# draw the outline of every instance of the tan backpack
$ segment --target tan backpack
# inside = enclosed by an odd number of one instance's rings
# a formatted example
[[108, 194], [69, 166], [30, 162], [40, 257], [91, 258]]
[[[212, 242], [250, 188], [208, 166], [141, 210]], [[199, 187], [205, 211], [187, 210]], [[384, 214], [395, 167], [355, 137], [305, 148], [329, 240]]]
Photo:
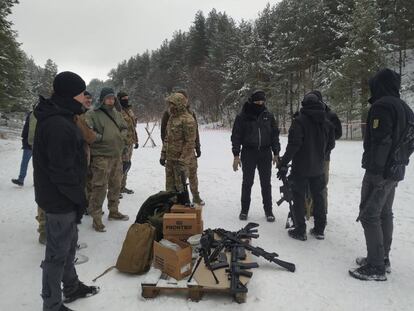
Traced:
[[134, 224], [130, 226], [123, 244], [122, 249], [117, 259], [116, 268], [121, 272], [136, 274], [144, 273], [149, 270], [152, 262], [153, 248], [153, 242], [155, 238], [155, 228], [146, 222], [145, 224]]
[[101, 277], [116, 267], [121, 272], [135, 274], [141, 274], [147, 272], [150, 268], [152, 263], [153, 249], [153, 243], [155, 238], [156, 232], [155, 228], [148, 223], [140, 224], [134, 223], [129, 228], [120, 253], [117, 260], [116, 265], [109, 268], [92, 281], [94, 282]]

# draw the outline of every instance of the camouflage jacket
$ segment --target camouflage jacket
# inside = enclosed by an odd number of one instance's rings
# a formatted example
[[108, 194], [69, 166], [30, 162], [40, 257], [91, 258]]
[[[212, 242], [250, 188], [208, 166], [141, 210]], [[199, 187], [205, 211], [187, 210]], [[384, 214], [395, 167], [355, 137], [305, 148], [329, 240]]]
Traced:
[[178, 161], [185, 165], [189, 164], [191, 159], [195, 156], [194, 153], [197, 128], [196, 123], [192, 115], [188, 111], [183, 97], [176, 95], [178, 94], [174, 94], [166, 100], [172, 103], [174, 107], [167, 124], [165, 141], [164, 142], [161, 157], [169, 161]]
[[127, 140], [127, 145], [132, 145], [138, 143], [138, 138], [136, 130], [137, 120], [134, 113], [131, 108], [125, 108], [127, 109], [122, 109], [122, 116], [126, 122], [128, 131], [127, 130], [127, 135], [126, 142]]

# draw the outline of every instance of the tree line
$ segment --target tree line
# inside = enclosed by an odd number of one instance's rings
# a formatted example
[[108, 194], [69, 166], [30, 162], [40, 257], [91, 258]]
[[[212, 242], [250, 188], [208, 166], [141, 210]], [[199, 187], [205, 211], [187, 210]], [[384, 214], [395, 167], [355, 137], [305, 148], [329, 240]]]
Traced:
[[184, 88], [188, 91], [193, 108], [203, 122], [219, 122], [226, 125], [231, 124], [249, 92], [256, 87], [265, 90], [268, 96], [268, 104], [276, 116], [281, 127], [285, 128], [298, 108], [302, 96], [311, 89], [318, 89], [322, 91], [327, 102], [334, 108], [344, 121], [360, 120], [364, 122], [367, 111], [367, 100], [369, 96], [368, 79], [375, 71], [384, 66], [390, 66], [404, 74], [407, 52], [414, 47], [414, 1], [408, 0], [387, 1], [383, 0], [283, 0], [275, 5], [264, 8], [255, 20], [237, 22], [227, 14], [214, 9], [205, 16], [202, 12], [198, 12], [190, 29], [186, 32], [176, 31], [170, 40], [165, 40], [158, 49], [138, 54], [122, 62], [109, 73], [110, 78], [106, 83], [128, 92], [140, 115], [148, 119], [158, 119], [165, 107], [164, 99], [166, 94], [177, 88]]

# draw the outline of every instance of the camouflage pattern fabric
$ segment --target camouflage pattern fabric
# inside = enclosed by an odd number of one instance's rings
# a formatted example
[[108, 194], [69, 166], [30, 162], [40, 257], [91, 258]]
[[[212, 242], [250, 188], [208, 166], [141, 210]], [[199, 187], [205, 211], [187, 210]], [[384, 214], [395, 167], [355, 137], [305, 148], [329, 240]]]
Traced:
[[189, 172], [189, 167], [194, 155], [195, 144], [197, 128], [196, 123], [193, 117], [188, 111], [186, 105], [186, 99], [182, 94], [174, 93], [166, 99], [170, 106], [170, 117], [167, 124], [166, 135], [161, 154], [161, 158], [166, 160], [166, 191], [172, 191], [176, 190], [180, 191], [183, 190], [181, 175], [184, 174], [185, 178], [188, 178]]
[[121, 186], [121, 182], [123, 174], [122, 171], [122, 163], [120, 157], [108, 157], [94, 156], [91, 160], [90, 168], [92, 172], [91, 187], [91, 191], [89, 197], [89, 206], [88, 213], [94, 218], [101, 220], [102, 216], [102, 208], [106, 194], [108, 201], [108, 208], [110, 212], [118, 212], [119, 201], [119, 197]]

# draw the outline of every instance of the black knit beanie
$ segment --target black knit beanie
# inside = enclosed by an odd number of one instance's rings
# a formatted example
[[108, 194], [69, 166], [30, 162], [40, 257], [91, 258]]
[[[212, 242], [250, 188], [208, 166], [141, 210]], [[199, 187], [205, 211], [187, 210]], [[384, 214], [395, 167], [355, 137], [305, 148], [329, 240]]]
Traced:
[[259, 101], [266, 101], [266, 96], [264, 91], [260, 90], [255, 90], [257, 91], [254, 91], [251, 97], [252, 102]]
[[53, 89], [55, 94], [63, 98], [72, 98], [82, 93], [86, 88], [86, 84], [84, 80], [80, 76], [72, 72], [66, 71], [58, 74], [55, 78], [53, 82]]

